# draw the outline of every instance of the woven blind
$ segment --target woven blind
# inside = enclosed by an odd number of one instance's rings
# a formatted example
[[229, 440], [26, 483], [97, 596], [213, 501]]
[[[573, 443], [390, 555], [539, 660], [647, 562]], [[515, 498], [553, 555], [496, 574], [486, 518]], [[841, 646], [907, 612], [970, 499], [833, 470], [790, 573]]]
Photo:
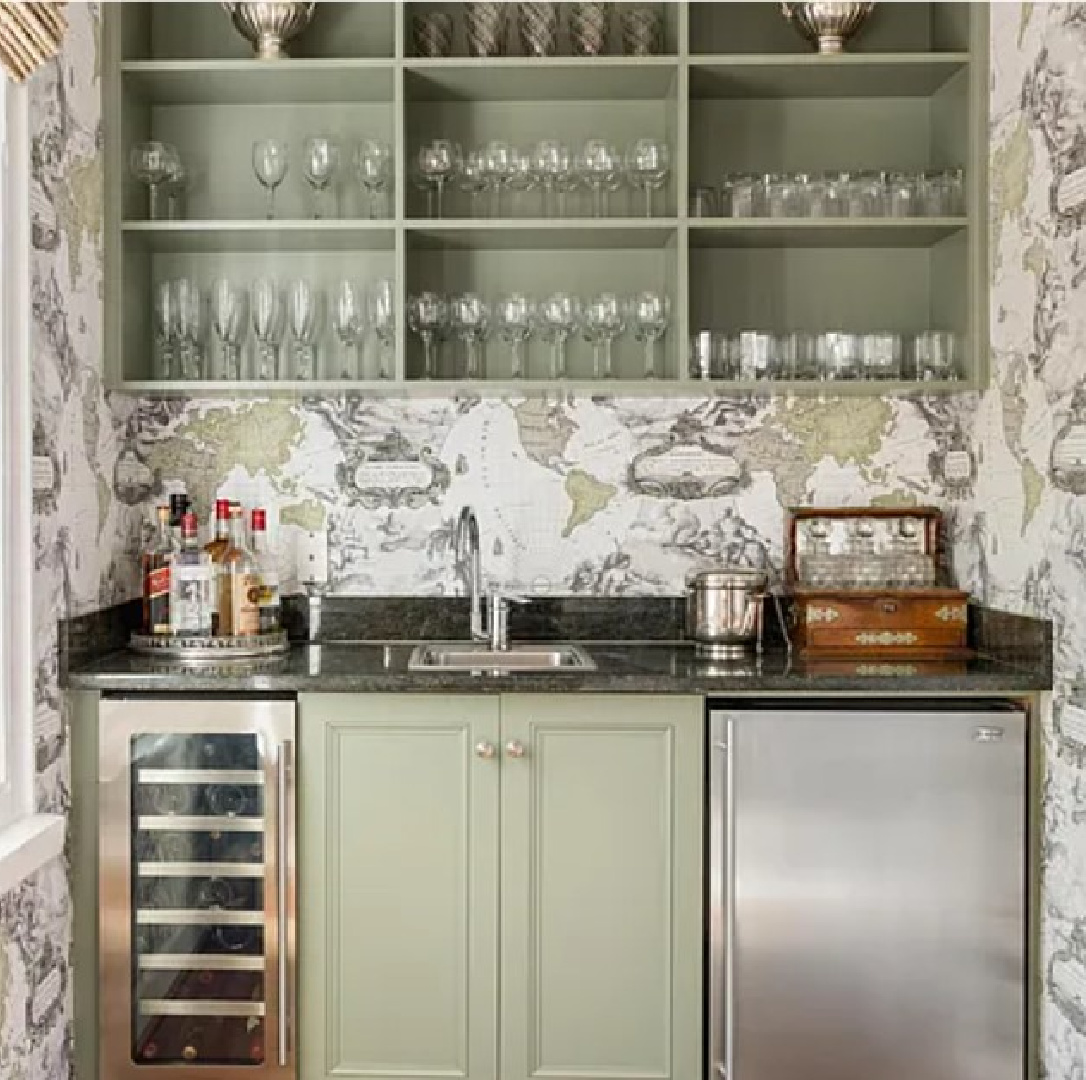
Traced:
[[10, 77], [17, 82], [22, 82], [41, 65], [56, 55], [67, 24], [63, 11], [63, 3], [17, 2], [0, 2], [0, 60]]

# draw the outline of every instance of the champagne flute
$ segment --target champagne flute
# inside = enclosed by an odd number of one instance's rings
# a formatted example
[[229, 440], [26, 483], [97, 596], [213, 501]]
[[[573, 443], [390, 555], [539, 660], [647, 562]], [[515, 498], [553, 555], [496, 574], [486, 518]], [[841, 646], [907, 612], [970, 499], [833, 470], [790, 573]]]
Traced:
[[376, 203], [379, 198], [383, 199], [391, 183], [393, 161], [391, 148], [387, 143], [373, 139], [364, 139], [357, 148], [355, 158], [356, 175], [361, 186], [367, 195], [368, 217], [374, 220]]
[[537, 309], [533, 301], [523, 294], [514, 293], [501, 298], [496, 307], [496, 319], [499, 335], [511, 348], [511, 378], [516, 379], [524, 378], [526, 371], [525, 348], [537, 325]]
[[395, 307], [393, 283], [387, 279], [382, 279], [372, 283], [367, 296], [367, 317], [378, 343], [378, 377], [383, 380], [391, 378], [391, 355], [395, 342]]
[[449, 312], [451, 328], [465, 343], [466, 358], [465, 379], [475, 379], [481, 377], [483, 373], [480, 355], [483, 343], [489, 333], [491, 314], [489, 306], [481, 296], [473, 293], [466, 293], [452, 299]]
[[201, 344], [204, 325], [202, 296], [198, 286], [192, 278], [180, 278], [174, 284], [175, 293], [174, 314], [176, 321], [176, 334], [180, 344], [180, 356], [181, 378], [188, 380], [197, 380], [202, 377]]
[[285, 312], [282, 289], [278, 281], [273, 278], [261, 278], [253, 283], [250, 302], [254, 335], [258, 343], [258, 359], [256, 377], [263, 381], [275, 380], [279, 374], [279, 352], [285, 330]]
[[179, 155], [175, 147], [167, 143], [153, 140], [139, 143], [132, 147], [129, 159], [130, 171], [136, 179], [147, 185], [149, 198], [148, 207], [148, 218], [154, 221], [165, 216], [162, 201], [163, 186], [182, 168]]
[[241, 352], [248, 328], [249, 310], [248, 292], [225, 279], [219, 279], [213, 283], [211, 294], [212, 322], [214, 332], [219, 341], [222, 361], [220, 377], [229, 380], [241, 379]]
[[667, 144], [651, 138], [643, 138], [635, 141], [628, 149], [625, 162], [628, 177], [632, 186], [643, 189], [645, 197], [645, 217], [653, 217], [653, 192], [664, 187], [670, 174], [670, 156]]
[[153, 322], [157, 364], [155, 374], [156, 379], [167, 380], [181, 377], [178, 361], [176, 336], [175, 295], [172, 283], [167, 280], [155, 285], [153, 307]]
[[656, 362], [656, 346], [666, 332], [670, 318], [670, 302], [667, 296], [652, 292], [643, 292], [632, 298], [629, 304], [628, 315], [634, 338], [645, 346], [645, 378], [650, 379], [657, 377]]
[[591, 298], [586, 305], [583, 324], [585, 338], [593, 346], [594, 378], [614, 378], [612, 346], [614, 339], [622, 334], [625, 328], [624, 308], [618, 297], [612, 293], [602, 293]]
[[344, 279], [337, 284], [333, 304], [333, 328], [339, 340], [343, 359], [340, 376], [343, 380], [361, 377], [358, 349], [364, 332], [364, 317], [361, 294], [357, 285], [352, 281]]
[[260, 184], [266, 189], [267, 195], [266, 216], [269, 221], [275, 218], [275, 199], [276, 191], [287, 175], [289, 164], [289, 158], [287, 146], [283, 141], [272, 138], [255, 141], [252, 148], [252, 163], [255, 174]]
[[555, 379], [565, 379], [568, 375], [566, 348], [568, 341], [580, 328], [582, 323], [582, 305], [577, 297], [569, 293], [559, 292], [547, 297], [540, 305], [539, 319], [542, 336], [552, 345], [551, 377]]
[[433, 379], [436, 373], [435, 352], [435, 343], [438, 336], [445, 329], [448, 319], [448, 308], [444, 298], [434, 292], [423, 292], [409, 299], [407, 312], [408, 324], [412, 331], [416, 333], [422, 341], [424, 350], [424, 364], [423, 379]]
[[323, 294], [306, 279], [298, 279], [291, 284], [288, 296], [288, 317], [294, 345], [294, 376], [300, 380], [312, 380], [318, 376], [318, 355], [316, 346], [324, 326]]
[[304, 142], [303, 157], [303, 171], [305, 179], [313, 190], [314, 219], [320, 219], [328, 216], [329, 196], [339, 163], [339, 147], [335, 140], [326, 135], [309, 136]]

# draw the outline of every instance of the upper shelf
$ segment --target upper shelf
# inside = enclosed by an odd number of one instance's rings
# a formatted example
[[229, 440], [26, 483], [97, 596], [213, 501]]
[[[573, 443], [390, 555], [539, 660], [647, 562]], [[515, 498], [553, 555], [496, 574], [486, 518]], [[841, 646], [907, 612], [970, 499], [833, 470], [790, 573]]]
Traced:
[[830, 55], [722, 55], [693, 57], [690, 61], [690, 93], [693, 98], [712, 99], [756, 98], [761, 99], [858, 97], [929, 97], [970, 63], [968, 52], [916, 52], [912, 53], [861, 53]]
[[676, 234], [677, 220], [673, 218], [584, 218], [552, 219], [414, 219], [406, 222], [408, 246], [413, 249], [469, 248], [487, 250], [656, 249], [665, 247]]
[[963, 217], [929, 218], [902, 218], [781, 219], [773, 218], [725, 218], [693, 219], [689, 221], [691, 247], [712, 248], [923, 248], [930, 247], [967, 227], [967, 219]]
[[388, 220], [351, 219], [199, 220], [188, 219], [175, 221], [127, 221], [122, 225], [125, 237], [154, 252], [211, 253], [225, 251], [251, 252], [328, 251], [390, 251], [394, 248], [395, 234], [393, 223]]
[[396, 62], [382, 59], [315, 59], [297, 58], [281, 63], [261, 63], [250, 58], [237, 60], [158, 60], [125, 62], [121, 67], [124, 84], [152, 103], [171, 104], [203, 103], [226, 104], [257, 104], [347, 102], [392, 102], [394, 94]]

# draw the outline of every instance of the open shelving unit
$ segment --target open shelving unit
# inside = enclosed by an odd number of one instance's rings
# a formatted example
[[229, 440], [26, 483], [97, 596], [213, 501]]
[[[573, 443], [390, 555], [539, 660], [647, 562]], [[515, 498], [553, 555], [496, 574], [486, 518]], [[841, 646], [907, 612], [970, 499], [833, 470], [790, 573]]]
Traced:
[[[659, 3], [665, 26], [664, 55], [641, 59], [617, 55], [620, 34], [614, 22], [609, 56], [570, 57], [564, 11], [558, 57], [521, 56], [514, 27], [507, 36], [512, 55], [487, 60], [465, 56], [459, 4], [349, 3], [319, 5], [311, 27], [290, 46], [290, 60], [258, 62], [217, 3], [117, 4], [103, 8], [106, 159], [107, 373], [110, 386], [145, 395], [310, 395], [352, 391], [396, 396], [563, 392], [700, 396], [716, 393], [906, 394], [973, 390], [987, 381], [986, 198], [987, 6], [949, 2], [880, 4], [851, 51], [839, 56], [818, 56], [770, 3]], [[155, 282], [183, 275], [206, 287], [217, 277], [307, 277], [326, 289], [341, 277], [394, 279], [398, 302], [393, 380], [180, 382], [152, 380], [151, 297]], [[527, 379], [510, 379], [508, 346], [490, 342], [485, 380], [444, 379], [421, 380], [421, 346], [404, 324], [404, 299], [420, 289], [483, 294], [663, 290], [672, 298], [672, 324], [661, 347], [661, 378], [643, 379], [641, 347], [626, 334], [615, 343], [615, 380], [593, 381], [588, 343], [570, 342], [568, 381], [544, 379], [548, 348], [533, 339]], [[651, 219], [625, 190], [610, 198], [611, 217], [588, 217], [587, 198], [570, 198], [563, 218], [544, 218], [538, 192], [509, 198], [501, 218], [473, 217], [468, 197], [450, 188], [442, 220], [427, 217], [426, 197], [410, 180], [409, 163], [421, 143], [440, 136], [473, 146], [498, 138], [526, 147], [545, 137], [577, 145], [597, 134], [621, 146], [642, 135], [666, 139], [672, 151], [673, 172]], [[692, 379], [687, 368], [690, 334], [707, 329], [899, 331], [952, 330], [965, 342], [965, 378], [947, 383], [730, 382]], [[686, 195], [691, 185], [718, 184], [724, 173], [877, 169], [919, 171], [952, 167], [966, 171], [966, 213], [942, 218], [792, 219], [690, 218]], [[193, 177], [183, 221], [147, 221], [146, 191], [127, 172], [129, 147], [151, 136], [175, 144]], [[333, 134], [343, 143], [337, 218], [312, 220], [298, 158], [306, 134]], [[384, 138], [395, 148], [395, 184], [385, 220], [369, 220], [348, 157], [363, 136]], [[277, 197], [278, 219], [268, 221], [249, 159], [254, 138], [285, 138], [296, 158]], [[412, 17], [440, 8], [454, 15], [454, 56], [430, 60], [412, 55]], [[330, 328], [322, 348], [335, 347]]]

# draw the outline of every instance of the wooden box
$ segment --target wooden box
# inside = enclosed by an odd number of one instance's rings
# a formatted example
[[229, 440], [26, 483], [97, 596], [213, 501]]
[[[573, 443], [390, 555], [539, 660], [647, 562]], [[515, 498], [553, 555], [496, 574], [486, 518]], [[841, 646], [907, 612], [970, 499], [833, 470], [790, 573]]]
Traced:
[[942, 511], [931, 508], [876, 509], [864, 508], [827, 509], [796, 509], [789, 514], [785, 576], [793, 603], [793, 642], [803, 653], [827, 656], [890, 656], [938, 659], [967, 655], [968, 594], [951, 586], [944, 555]]

